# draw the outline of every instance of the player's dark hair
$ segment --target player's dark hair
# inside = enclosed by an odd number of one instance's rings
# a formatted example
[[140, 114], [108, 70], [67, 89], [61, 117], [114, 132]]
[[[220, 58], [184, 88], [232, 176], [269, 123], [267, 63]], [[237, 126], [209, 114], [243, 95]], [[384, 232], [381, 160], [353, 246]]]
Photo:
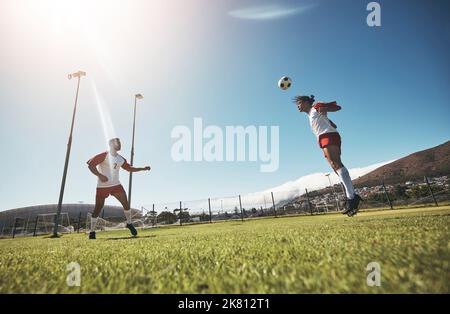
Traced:
[[313, 95], [309, 95], [311, 96], [296, 96], [293, 100], [294, 103], [303, 102], [307, 101], [308, 102], [312, 104], [313, 104], [315, 100], [315, 96]]
[[109, 144], [110, 144], [115, 141], [120, 140], [119, 138], [113, 138], [109, 140]]

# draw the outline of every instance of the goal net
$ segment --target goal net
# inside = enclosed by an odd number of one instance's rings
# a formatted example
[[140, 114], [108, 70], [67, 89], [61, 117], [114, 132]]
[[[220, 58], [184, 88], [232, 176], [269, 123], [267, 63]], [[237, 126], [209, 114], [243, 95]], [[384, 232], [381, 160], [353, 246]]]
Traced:
[[[97, 217], [96, 227], [95, 225], [95, 231], [99, 231], [116, 230], [125, 229], [127, 224], [125, 215], [115, 216], [103, 216], [103, 213]], [[140, 211], [135, 209], [131, 209], [131, 218], [133, 224], [136, 228], [141, 227], [142, 229], [145, 218]], [[85, 226], [84, 232], [89, 233], [91, 224], [92, 213], [87, 213], [85, 222]]]
[[[99, 216], [97, 219], [95, 230], [98, 231], [115, 230], [122, 229], [126, 228], [126, 221], [124, 216], [118, 217], [111, 217], [103, 218]], [[89, 232], [90, 230], [92, 213], [88, 213], [86, 217], [86, 225], [85, 223], [86, 228], [85, 232]], [[137, 228], [136, 222], [139, 222], [134, 220], [133, 218], [133, 222]]]
[[[49, 213], [45, 214], [38, 214], [36, 219], [35, 230], [28, 230], [37, 235], [42, 234], [48, 234], [53, 232], [54, 227], [55, 223], [55, 219], [56, 213]], [[70, 223], [70, 221], [68, 213], [61, 213], [59, 222], [58, 227], [58, 233], [70, 233], [74, 231], [74, 227]]]

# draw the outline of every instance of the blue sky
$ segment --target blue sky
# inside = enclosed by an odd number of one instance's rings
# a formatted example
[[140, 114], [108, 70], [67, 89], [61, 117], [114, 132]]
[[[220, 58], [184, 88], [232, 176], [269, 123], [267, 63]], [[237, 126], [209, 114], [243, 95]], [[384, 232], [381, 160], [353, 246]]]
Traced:
[[[95, 85], [104, 113], [111, 122], [111, 132], [123, 139], [123, 157], [129, 158], [133, 95], [138, 92], [145, 95], [138, 108], [135, 165], [152, 165], [151, 173], [139, 173], [134, 176], [133, 206], [170, 201], [199, 199], [211, 196], [225, 196], [262, 190], [313, 172], [328, 171], [328, 166], [310, 130], [306, 116], [298, 113], [290, 98], [297, 94], [313, 94], [320, 100], [336, 100], [344, 109], [332, 116], [343, 138], [343, 161], [350, 169], [396, 158], [449, 140], [450, 62], [448, 56], [450, 37], [449, 1], [381, 1], [382, 27], [369, 28], [366, 23], [368, 1], [208, 1], [204, 0], [174, 1], [46, 1], [7, 0], [0, 3], [0, 125], [1, 161], [3, 165], [0, 210], [22, 206], [57, 202], [76, 83], [67, 79], [68, 73], [81, 69], [89, 74], [82, 82], [65, 198], [65, 202], [93, 203], [96, 181], [86, 168], [85, 161], [105, 148], [105, 138], [93, 86]], [[205, 125], [278, 125], [280, 129], [280, 168], [274, 173], [261, 173], [256, 162], [174, 162], [171, 158], [171, 130], [178, 125], [193, 126], [193, 117], [202, 117]], [[289, 75], [295, 84], [284, 93], [275, 86], [281, 75]], [[127, 173], [122, 172], [121, 177], [126, 189]], [[107, 203], [118, 204], [110, 198]]]

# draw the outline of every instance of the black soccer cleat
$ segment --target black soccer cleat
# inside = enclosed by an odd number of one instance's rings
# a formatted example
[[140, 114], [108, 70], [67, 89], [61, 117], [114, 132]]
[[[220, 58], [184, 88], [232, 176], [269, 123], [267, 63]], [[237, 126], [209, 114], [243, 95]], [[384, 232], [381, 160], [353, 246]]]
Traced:
[[137, 231], [133, 225], [134, 224], [128, 224], [127, 222], [126, 226], [130, 231], [133, 236], [137, 236], [138, 232], [137, 234]]
[[356, 215], [357, 214], [359, 210], [357, 209], [353, 210], [350, 210], [347, 214], [348, 217], [352, 217]]
[[95, 231], [91, 231], [89, 234], [89, 239], [96, 239], [96, 235]]
[[347, 213], [348, 216], [351, 217], [357, 214], [359, 210], [359, 204], [362, 199], [361, 198], [358, 194], [355, 194], [354, 198], [351, 200], [350, 201], [350, 209]]
[[351, 210], [351, 209], [350, 205], [352, 200], [346, 199], [344, 205], [344, 209], [341, 211], [343, 215], [347, 215]]

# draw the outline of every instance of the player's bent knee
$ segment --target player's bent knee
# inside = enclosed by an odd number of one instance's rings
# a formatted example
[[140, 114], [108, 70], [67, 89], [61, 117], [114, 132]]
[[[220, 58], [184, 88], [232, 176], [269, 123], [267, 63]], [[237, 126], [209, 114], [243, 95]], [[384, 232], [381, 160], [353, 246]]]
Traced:
[[330, 163], [333, 169], [333, 170], [337, 171], [339, 169], [343, 167], [343, 165], [341, 161], [331, 160]]
[[333, 170], [337, 170], [338, 168], [337, 169], [337, 165], [334, 161], [330, 161], [330, 164]]

